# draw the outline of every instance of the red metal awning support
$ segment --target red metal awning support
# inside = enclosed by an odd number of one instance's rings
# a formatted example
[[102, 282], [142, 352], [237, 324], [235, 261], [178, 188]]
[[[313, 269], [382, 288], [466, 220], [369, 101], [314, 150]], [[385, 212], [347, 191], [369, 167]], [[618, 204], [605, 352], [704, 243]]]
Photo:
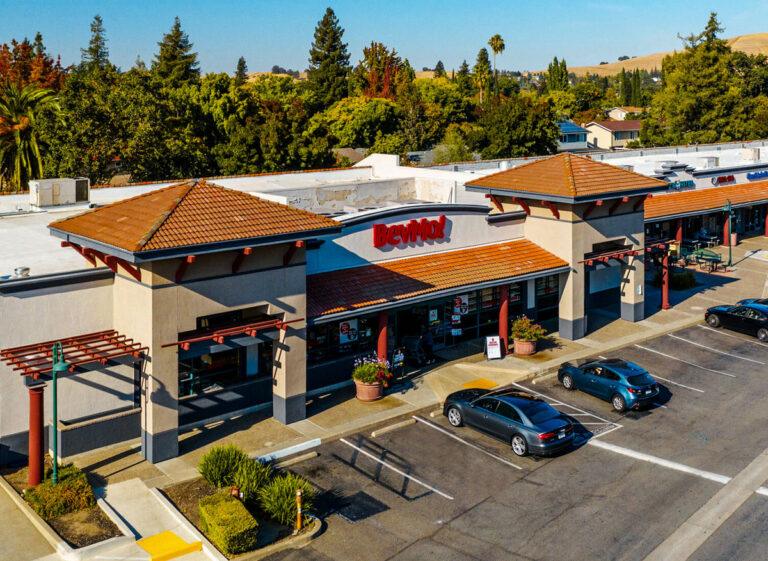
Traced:
[[598, 207], [603, 205], [603, 200], [597, 200], [591, 202], [585, 211], [583, 217], [586, 220], [593, 211]]
[[486, 194], [485, 197], [489, 199], [493, 204], [499, 212], [503, 213], [504, 209], [502, 204], [499, 199], [495, 195], [491, 194]]
[[69, 371], [73, 373], [77, 366], [93, 363], [107, 364], [111, 360], [123, 357], [130, 356], [136, 359], [141, 359], [148, 348], [120, 334], [115, 329], [98, 332], [61, 339], [57, 341], [48, 341], [0, 350], [0, 359], [22, 375], [38, 380], [40, 376], [52, 372], [53, 364], [51, 352], [54, 343], [60, 342], [69, 362]]
[[608, 214], [611, 215], [616, 211], [621, 204], [626, 203], [629, 201], [629, 197], [625, 196], [623, 197], [615, 200], [615, 202], [610, 206]]
[[554, 217], [559, 220], [560, 219], [560, 215], [559, 211], [557, 207], [554, 203], [550, 201], [542, 200], [541, 203], [544, 207], [548, 208]]
[[283, 259], [283, 265], [286, 266], [288, 265], [295, 254], [298, 248], [304, 247], [305, 243], [303, 240], [299, 240], [292, 243], [286, 252]]
[[237, 255], [232, 265], [232, 272], [233, 274], [237, 273], [242, 265], [246, 257], [252, 254], [253, 248], [247, 247], [241, 250]]
[[527, 202], [523, 199], [516, 197], [512, 197], [511, 202], [518, 205], [522, 207], [526, 214], [526, 215], [530, 216], [531, 212], [530, 207]]
[[117, 273], [118, 265], [138, 281], [141, 281], [141, 273], [139, 269], [126, 261], [122, 259], [90, 248], [86, 248], [68, 241], [61, 241], [61, 247], [70, 247], [76, 251], [94, 266], [97, 266], [97, 258], [101, 260], [105, 265], [113, 271], [113, 273]]
[[188, 266], [196, 261], [196, 255], [189, 255], [183, 258], [178, 267], [175, 274], [175, 280], [176, 284], [180, 284], [182, 281], [188, 267]]
[[170, 343], [163, 344], [162, 348], [178, 346], [184, 350], [189, 350], [191, 344], [196, 342], [213, 341], [219, 344], [223, 343], [226, 337], [241, 335], [246, 335], [254, 338], [258, 332], [276, 328], [282, 331], [286, 329], [289, 324], [303, 321], [303, 317], [287, 321], [276, 319], [259, 322], [221, 329], [202, 335], [188, 338]]

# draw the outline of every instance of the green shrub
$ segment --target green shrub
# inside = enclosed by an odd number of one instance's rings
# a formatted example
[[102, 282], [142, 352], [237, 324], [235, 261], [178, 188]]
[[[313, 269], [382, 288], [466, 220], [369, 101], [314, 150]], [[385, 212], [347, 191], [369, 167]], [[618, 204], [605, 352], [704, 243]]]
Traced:
[[546, 330], [538, 324], [534, 323], [527, 316], [523, 315], [516, 319], [512, 325], [512, 338], [521, 341], [538, 341], [546, 336]]
[[272, 470], [270, 466], [257, 460], [248, 460], [240, 463], [234, 475], [233, 483], [241, 491], [244, 502], [252, 503], [256, 501], [259, 489], [268, 483], [272, 474]]
[[225, 554], [236, 554], [256, 549], [258, 533], [258, 523], [239, 500], [224, 492], [221, 492], [201, 499], [198, 505], [201, 525], [201, 529], [212, 543]]
[[[58, 482], [54, 487], [52, 480], [48, 478], [40, 484], [26, 491], [24, 497], [33, 509], [45, 520], [49, 520], [65, 514], [89, 508], [95, 505], [95, 496], [85, 474], [74, 465], [69, 464], [64, 466], [60, 466], [58, 472]], [[50, 477], [50, 472], [46, 472], [46, 477]]]
[[285, 473], [274, 478], [271, 482], [260, 489], [258, 495], [262, 510], [275, 521], [286, 526], [293, 526], [297, 515], [296, 506], [296, 489], [302, 489], [302, 510], [305, 515], [311, 511], [316, 493], [314, 487], [307, 481], [301, 477], [291, 473]]
[[248, 455], [236, 445], [227, 445], [215, 446], [202, 457], [198, 465], [198, 470], [206, 481], [212, 485], [219, 488], [233, 485], [235, 473], [242, 462], [249, 461]]

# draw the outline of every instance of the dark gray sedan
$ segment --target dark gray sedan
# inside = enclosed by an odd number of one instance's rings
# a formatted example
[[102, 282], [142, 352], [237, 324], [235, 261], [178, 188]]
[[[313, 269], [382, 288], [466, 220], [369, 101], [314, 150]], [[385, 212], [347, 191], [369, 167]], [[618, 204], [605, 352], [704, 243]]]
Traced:
[[466, 424], [485, 432], [510, 444], [514, 453], [520, 457], [529, 454], [540, 455], [551, 455], [571, 446], [574, 434], [573, 425], [564, 415], [539, 398], [520, 390], [491, 391], [483, 389], [467, 389], [450, 394], [445, 401], [444, 412], [450, 424], [456, 427]]

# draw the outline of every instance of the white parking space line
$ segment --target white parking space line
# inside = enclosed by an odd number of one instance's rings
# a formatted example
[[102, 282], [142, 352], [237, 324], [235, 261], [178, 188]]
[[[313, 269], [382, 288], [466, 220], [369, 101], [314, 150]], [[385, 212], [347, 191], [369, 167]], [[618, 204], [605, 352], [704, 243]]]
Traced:
[[722, 375], [727, 377], [736, 378], [736, 376], [732, 374], [708, 368], [698, 364], [690, 362], [668, 354], [636, 344], [634, 346], [649, 352], [674, 360], [684, 363], [697, 368], [717, 374]]
[[667, 409], [668, 407], [665, 405], [655, 402], [653, 402], [653, 405], [656, 407]]
[[496, 455], [466, 440], [465, 440], [440, 426], [418, 416], [412, 416], [416, 421], [442, 433], [449, 437], [462, 443], [504, 464], [519, 470], [522, 470], [523, 468], [509, 461], [502, 457]]
[[596, 447], [636, 459], [654, 464], [674, 470], [687, 473], [693, 475], [722, 484], [728, 483], [732, 478], [727, 476], [718, 474], [695, 468], [676, 462], [671, 461], [655, 456], [606, 442], [601, 440], [591, 439], [588, 444]]
[[766, 365], [766, 363], [753, 359], [726, 352], [711, 348], [711, 347], [700, 343], [683, 338], [674, 334], [668, 334], [669, 337], [673, 338], [704, 349], [710, 352], [716, 353], [722, 355], [727, 356], [754, 363], [762, 365]]
[[602, 355], [598, 355], [598, 359], [599, 358], [603, 360], [607, 360], [607, 357], [606, 357]]
[[374, 461], [402, 476], [427, 489], [449, 500], [454, 500], [453, 497], [435, 488], [408, 474], [386, 462], [380, 459], [363, 449], [355, 445], [343, 438], [339, 441], [350, 447]]
[[530, 393], [537, 395], [542, 398], [549, 400], [554, 403], [563, 406], [569, 407], [587, 416], [590, 416], [606, 423], [616, 425], [616, 424], [609, 420], [603, 418], [572, 405], [566, 403], [558, 400], [547, 395], [536, 391], [527, 387], [515, 382], [511, 384]]
[[708, 326], [698, 324], [697, 327], [716, 333], [720, 335], [727, 336], [738, 340], [743, 342], [759, 346], [768, 348], [768, 344], [757, 341], [750, 340], [722, 330], [714, 329]]
[[685, 385], [659, 376], [654, 373], [654, 378], [658, 379], [677, 386], [693, 391], [701, 393], [705, 393], [705, 391], [700, 389]]

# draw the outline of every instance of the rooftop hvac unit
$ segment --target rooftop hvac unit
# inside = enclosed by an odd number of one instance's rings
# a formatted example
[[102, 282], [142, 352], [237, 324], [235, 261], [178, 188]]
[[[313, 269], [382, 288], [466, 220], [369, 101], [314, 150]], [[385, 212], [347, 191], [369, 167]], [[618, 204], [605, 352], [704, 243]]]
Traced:
[[51, 179], [42, 179], [29, 182], [30, 200], [30, 205], [41, 208], [45, 207], [67, 205], [89, 201], [90, 183], [87, 178], [79, 178], [75, 179], [67, 178], [55, 178]]
[[713, 156], [707, 157], [702, 157], [698, 159], [703, 169], [710, 169], [719, 167], [719, 157]]

